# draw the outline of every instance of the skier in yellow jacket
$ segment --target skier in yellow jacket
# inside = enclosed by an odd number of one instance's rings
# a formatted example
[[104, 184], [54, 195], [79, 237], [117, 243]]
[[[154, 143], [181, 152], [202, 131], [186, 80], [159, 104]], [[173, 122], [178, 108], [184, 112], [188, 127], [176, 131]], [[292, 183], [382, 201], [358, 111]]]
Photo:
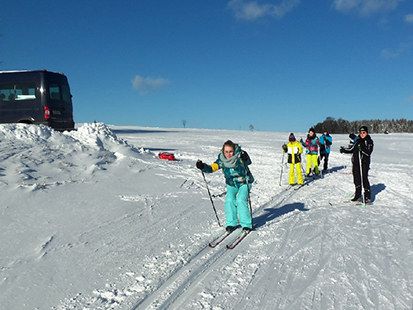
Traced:
[[[290, 185], [299, 184], [303, 184], [303, 179], [301, 167], [301, 154], [303, 150], [302, 145], [296, 139], [292, 132], [289, 137], [289, 143], [282, 146], [284, 153], [288, 153], [288, 163], [290, 163], [289, 182]], [[297, 179], [296, 183], [296, 178], [294, 168], [296, 169]]]

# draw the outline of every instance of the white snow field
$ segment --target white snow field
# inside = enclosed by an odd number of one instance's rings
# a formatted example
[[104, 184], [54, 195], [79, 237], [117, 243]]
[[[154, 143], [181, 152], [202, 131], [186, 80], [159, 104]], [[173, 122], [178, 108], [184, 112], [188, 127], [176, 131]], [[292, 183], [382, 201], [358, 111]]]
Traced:
[[[339, 146], [349, 144], [348, 135], [333, 135], [333, 151], [330, 156], [329, 173], [297, 190], [288, 188], [288, 167], [280, 146], [288, 140], [289, 133], [109, 126], [99, 123], [81, 125], [77, 131], [61, 133], [46, 127], [14, 124], [0, 125], [0, 230], [0, 308], [9, 310], [34, 309], [208, 309], [215, 310], [238, 309], [413, 309], [413, 134], [371, 134], [375, 143], [370, 174], [373, 205], [355, 205], [348, 202], [355, 189], [352, 181], [350, 155], [338, 153]], [[236, 236], [213, 249], [207, 245], [223, 232], [216, 219], [201, 172], [194, 167], [197, 159], [212, 164], [227, 138], [237, 142], [249, 153], [253, 163], [250, 168], [256, 180], [251, 191], [251, 202], [256, 229], [232, 251], [224, 246]], [[226, 191], [222, 172], [205, 175], [212, 195], [219, 195]], [[221, 223], [225, 223], [224, 196], [213, 198]], [[163, 151], [174, 152], [177, 162], [158, 159], [158, 153]], [[306, 137], [306, 133], [295, 133], [298, 139]], [[281, 168], [283, 172], [279, 186]]]

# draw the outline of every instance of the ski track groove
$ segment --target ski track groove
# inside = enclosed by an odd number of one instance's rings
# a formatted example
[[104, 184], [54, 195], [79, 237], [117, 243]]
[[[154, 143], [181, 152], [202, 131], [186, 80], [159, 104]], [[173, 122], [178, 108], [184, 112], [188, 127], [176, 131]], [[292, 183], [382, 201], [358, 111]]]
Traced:
[[[273, 267], [275, 261], [280, 258], [278, 256], [274, 256], [267, 264], [267, 267], [260, 270], [256, 270], [247, 287], [244, 293], [244, 297], [246, 295], [252, 283], [259, 281], [263, 293], [259, 293], [259, 298], [255, 299], [264, 301], [268, 291], [268, 287], [274, 282], [278, 282], [282, 281], [280, 274], [277, 274], [277, 278], [267, 278], [263, 284], [262, 282], [264, 277], [266, 277], [268, 273], [268, 269]], [[292, 232], [292, 227], [297, 227], [297, 223], [300, 221], [300, 217], [296, 216], [280, 239], [282, 240], [280, 244], [275, 243], [270, 249], [265, 252], [269, 253], [286, 253], [287, 240], [289, 240]], [[289, 255], [284, 257], [282, 255], [283, 262], [279, 268], [282, 269], [285, 264], [285, 261], [294, 257], [299, 252], [303, 250], [302, 244], [297, 244]], [[299, 191], [292, 188], [286, 188], [284, 192], [291, 192], [291, 194], [283, 197], [279, 203], [277, 203], [278, 206], [284, 203], [296, 195]], [[247, 309], [245, 303], [245, 298], [241, 298], [236, 307], [238, 309]], [[310, 186], [316, 179], [311, 179], [305, 181], [301, 191], [305, 191], [307, 187], [305, 186]], [[281, 216], [282, 220], [292, 217], [295, 214], [285, 214]], [[308, 241], [316, 240], [320, 236], [322, 236], [322, 231], [313, 237]], [[280, 221], [272, 221], [265, 226], [277, 225]], [[257, 307], [261, 309], [262, 307], [261, 302]], [[311, 280], [306, 287], [310, 286], [312, 282]], [[319, 268], [320, 271], [322, 268]]]
[[[259, 280], [260, 282], [268, 274], [267, 270], [273, 266], [274, 266], [274, 262], [279, 256], [273, 256], [273, 258], [267, 263], [267, 267], [260, 270], [254, 273], [255, 278], [251, 280], [244, 294], [246, 294], [251, 284], [251, 282]], [[291, 232], [288, 228], [283, 234], [281, 239], [281, 243], [277, 244], [278, 243], [273, 243], [273, 245], [269, 251], [270, 252], [275, 253], [284, 252], [285, 248], [287, 244], [287, 239]], [[260, 284], [260, 288], [263, 292], [259, 294], [260, 298], [255, 298], [262, 301], [266, 300], [267, 292], [269, 292], [268, 288], [272, 282], [279, 281], [279, 278], [273, 279], [267, 278], [264, 284]], [[236, 307], [238, 309], [242, 309], [246, 306], [244, 300], [241, 300]], [[260, 303], [258, 308], [262, 308], [261, 303]], [[285, 201], [284, 199], [281, 201]]]
[[[208, 275], [207, 271], [217, 264], [226, 252], [231, 253], [224, 246], [214, 253], [210, 254], [211, 250], [207, 243], [201, 250], [194, 254], [192, 258], [183, 265], [182, 265], [161, 282], [158, 287], [154, 289], [152, 293], [143, 298], [134, 305], [130, 310], [147, 309], [168, 309], [172, 307], [172, 309], [179, 309], [179, 307], [173, 307], [175, 303], [183, 304], [186, 298], [185, 295], [191, 296], [190, 292], [195, 289], [196, 284]], [[273, 207], [279, 207], [294, 196], [298, 191], [287, 188], [276, 195], [268, 202], [256, 209], [252, 214], [257, 216], [259, 212], [269, 205]], [[279, 221], [288, 218], [283, 215]], [[287, 238], [283, 238], [285, 247]], [[271, 225], [274, 221], [264, 225]], [[176, 286], [176, 281], [181, 282]], [[162, 299], [165, 295], [168, 297]]]

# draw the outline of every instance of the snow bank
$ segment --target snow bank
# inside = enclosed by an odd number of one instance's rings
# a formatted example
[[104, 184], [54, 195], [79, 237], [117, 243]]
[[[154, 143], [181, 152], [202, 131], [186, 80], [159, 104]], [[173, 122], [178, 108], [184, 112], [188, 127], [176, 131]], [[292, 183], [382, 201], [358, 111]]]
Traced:
[[[17, 185], [37, 188], [46, 186], [46, 182], [56, 184], [68, 181], [78, 181], [90, 178], [96, 170], [105, 169], [105, 166], [125, 157], [126, 156], [137, 156], [140, 152], [123, 140], [119, 138], [105, 125], [101, 123], [85, 124], [76, 131], [62, 132], [55, 131], [49, 127], [41, 125], [10, 124], [0, 125], [0, 142], [2, 146], [2, 159], [3, 165], [10, 161], [7, 170], [13, 169], [21, 175], [21, 182]], [[21, 159], [16, 163], [16, 158]]]

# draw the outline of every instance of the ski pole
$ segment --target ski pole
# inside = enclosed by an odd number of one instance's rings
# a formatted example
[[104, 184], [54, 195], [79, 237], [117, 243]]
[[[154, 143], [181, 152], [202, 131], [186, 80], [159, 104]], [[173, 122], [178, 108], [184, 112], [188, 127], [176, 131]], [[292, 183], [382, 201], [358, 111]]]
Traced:
[[[361, 189], [364, 189], [364, 185], [363, 182], [364, 182], [363, 178], [362, 161], [362, 156], [360, 144], [358, 145], [359, 149], [359, 165], [360, 171], [361, 183], [360, 185]], [[365, 196], [363, 193], [362, 198], [362, 204], [365, 204], [365, 197], [363, 196]]]
[[247, 188], [248, 194], [248, 201], [251, 217], [251, 225], [253, 229], [254, 227], [253, 222], [252, 209], [250, 197], [250, 190], [248, 177], [249, 173], [249, 169], [244, 160], [244, 166], [246, 173], [246, 178], [245, 176]]
[[203, 178], [205, 182], [206, 186], [209, 196], [214, 212], [216, 216], [217, 221], [220, 227], [222, 227], [222, 226], [219, 219], [214, 203], [208, 186], [205, 176], [204, 172], [205, 171], [201, 170]]
[[[322, 153], [321, 155], [321, 150], [320, 148], [319, 152], [317, 160], [318, 160], [318, 166], [320, 177], [323, 178], [323, 169], [319, 168], [321, 167], [320, 163], [321, 165], [321, 161]], [[324, 163], [325, 161], [325, 157], [323, 157], [324, 159]]]
[[281, 171], [280, 175], [279, 186], [281, 186], [282, 175], [283, 173], [284, 159], [284, 153], [283, 151], [282, 158]]
[[306, 175], [306, 172], [303, 166], [304, 165], [301, 165], [301, 169], [303, 174]]

